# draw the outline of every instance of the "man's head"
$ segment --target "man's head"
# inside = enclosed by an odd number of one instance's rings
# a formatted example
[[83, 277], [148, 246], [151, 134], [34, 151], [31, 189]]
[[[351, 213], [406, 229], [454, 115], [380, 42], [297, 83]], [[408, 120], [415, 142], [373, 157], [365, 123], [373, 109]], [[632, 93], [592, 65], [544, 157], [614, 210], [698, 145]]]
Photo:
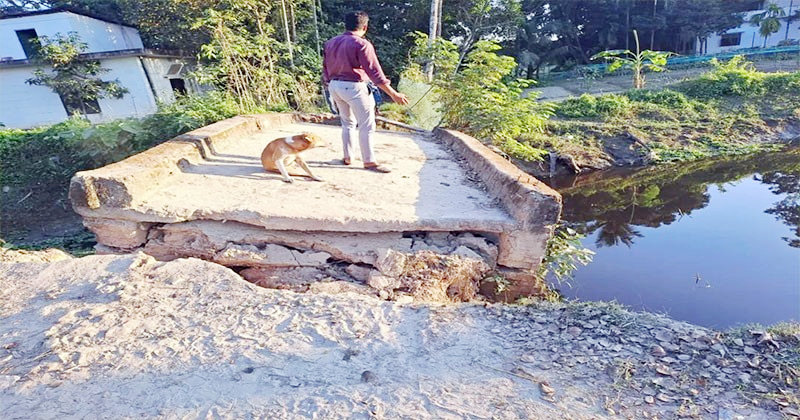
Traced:
[[345, 29], [348, 31], [353, 31], [366, 30], [368, 24], [369, 18], [367, 13], [362, 11], [356, 11], [354, 12], [349, 12], [345, 17], [344, 21], [345, 25]]

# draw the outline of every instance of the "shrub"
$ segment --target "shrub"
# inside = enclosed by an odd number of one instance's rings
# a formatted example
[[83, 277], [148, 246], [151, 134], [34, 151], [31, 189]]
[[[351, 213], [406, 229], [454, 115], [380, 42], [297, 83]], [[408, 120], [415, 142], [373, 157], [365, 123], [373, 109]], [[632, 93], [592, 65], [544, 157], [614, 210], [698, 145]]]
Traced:
[[[496, 145], [510, 155], [526, 160], [545, 154], [543, 150], [534, 151], [532, 147], [518, 142], [521, 137], [530, 134], [543, 132], [545, 122], [552, 114], [553, 107], [548, 103], [537, 102], [535, 95], [523, 96], [524, 91], [533, 82], [511, 78], [517, 62], [511, 57], [499, 55], [495, 52], [501, 49], [500, 45], [491, 41], [478, 41], [459, 66], [458, 48], [452, 42], [439, 39], [437, 43], [437, 53], [433, 56], [428, 54], [426, 34], [417, 33], [415, 41], [417, 46], [411, 56], [433, 58], [436, 68], [432, 83], [439, 102], [443, 126], [459, 130]], [[419, 64], [415, 62], [403, 76], [411, 79], [422, 75]]]
[[563, 118], [586, 119], [592, 119], [598, 117], [596, 106], [597, 99], [593, 96], [588, 94], [583, 94], [577, 98], [570, 98], [559, 103], [555, 111], [556, 115]]
[[584, 94], [577, 98], [571, 98], [559, 103], [555, 114], [563, 118], [582, 119], [609, 118], [617, 117], [630, 114], [632, 107], [630, 100], [625, 96], [614, 94], [608, 94], [595, 97], [588, 94]]
[[644, 102], [661, 105], [674, 109], [682, 109], [690, 106], [690, 100], [682, 93], [671, 89], [653, 90], [647, 90], [639, 89], [637, 90], [630, 90], [624, 94], [631, 100], [638, 102]]
[[729, 96], [739, 96], [760, 95], [766, 93], [766, 87], [764, 82], [766, 77], [765, 73], [758, 72], [752, 63], [745, 60], [743, 56], [736, 56], [724, 63], [712, 58], [713, 70], [703, 74], [697, 79], [681, 83], [678, 88], [689, 96], [704, 99], [714, 99]]

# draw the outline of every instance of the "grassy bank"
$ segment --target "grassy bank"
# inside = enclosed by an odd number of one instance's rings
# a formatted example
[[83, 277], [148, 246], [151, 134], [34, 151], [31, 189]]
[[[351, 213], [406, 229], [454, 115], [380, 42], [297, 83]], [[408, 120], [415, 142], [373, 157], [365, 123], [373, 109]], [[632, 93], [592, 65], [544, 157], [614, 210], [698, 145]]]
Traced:
[[[588, 95], [572, 98], [558, 104], [553, 118], [548, 121], [545, 132], [522, 139], [525, 143], [556, 152], [563, 167], [575, 171], [603, 169], [612, 166], [628, 166], [681, 161], [691, 161], [713, 157], [739, 155], [780, 148], [785, 140], [800, 133], [800, 73], [764, 73], [755, 70], [751, 64], [737, 58], [724, 63], [716, 63], [713, 69], [697, 78], [683, 81], [659, 90], [631, 90], [622, 94]], [[531, 172], [542, 173], [550, 170], [546, 163], [530, 164], [521, 163]]]

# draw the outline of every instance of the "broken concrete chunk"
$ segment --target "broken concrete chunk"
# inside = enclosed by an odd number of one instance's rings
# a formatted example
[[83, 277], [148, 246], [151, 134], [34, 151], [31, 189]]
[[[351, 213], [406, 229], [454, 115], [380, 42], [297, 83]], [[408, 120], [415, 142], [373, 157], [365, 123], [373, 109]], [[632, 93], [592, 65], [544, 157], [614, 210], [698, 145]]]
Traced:
[[451, 243], [453, 238], [449, 232], [428, 232], [425, 239], [425, 243], [432, 246], [447, 249], [452, 247]]
[[450, 255], [460, 256], [464, 258], [469, 259], [480, 261], [484, 261], [483, 257], [474, 251], [467, 247], [462, 245], [457, 248]]
[[312, 251], [304, 252], [293, 250], [292, 254], [300, 266], [311, 266], [309, 267], [321, 266], [327, 263], [331, 256], [328, 252], [316, 252]]
[[98, 242], [111, 247], [125, 249], [130, 249], [138, 247], [145, 243], [151, 223], [142, 223], [130, 221], [99, 218], [85, 218], [83, 224], [96, 235]]
[[360, 282], [366, 283], [368, 281], [371, 269], [367, 267], [354, 264], [350, 264], [345, 270], [348, 274], [356, 280]]
[[402, 275], [405, 269], [408, 259], [406, 254], [394, 250], [392, 249], [382, 248], [377, 250], [376, 249], [377, 258], [376, 256], [375, 268], [379, 270], [383, 275], [391, 277], [398, 277]]
[[330, 257], [330, 254], [323, 252], [303, 252], [292, 250], [282, 246], [273, 244], [267, 244], [262, 247], [258, 247], [254, 245], [232, 244], [228, 244], [225, 248], [218, 252], [212, 257], [212, 261], [228, 266], [277, 267], [318, 266], [325, 264]]
[[400, 287], [401, 283], [399, 279], [392, 277], [386, 276], [382, 274], [377, 270], [372, 270], [369, 275], [368, 282], [369, 286], [377, 290], [393, 290]]
[[480, 254], [488, 261], [493, 262], [497, 260], [498, 252], [498, 247], [487, 239], [487, 238], [476, 236], [470, 233], [465, 233], [454, 239], [454, 244], [460, 246], [465, 246]]

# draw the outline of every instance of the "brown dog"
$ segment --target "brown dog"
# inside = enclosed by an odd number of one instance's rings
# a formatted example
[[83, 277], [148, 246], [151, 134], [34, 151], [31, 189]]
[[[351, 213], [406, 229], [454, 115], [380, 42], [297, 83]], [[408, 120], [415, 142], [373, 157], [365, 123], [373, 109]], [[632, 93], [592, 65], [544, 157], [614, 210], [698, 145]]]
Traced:
[[307, 172], [312, 179], [318, 181], [323, 181], [323, 179], [313, 174], [303, 159], [301, 158], [300, 153], [310, 148], [325, 146], [326, 144], [321, 138], [316, 135], [308, 133], [305, 133], [273, 140], [266, 146], [261, 155], [261, 162], [265, 170], [275, 172], [281, 172], [284, 182], [291, 183], [295, 180], [287, 173], [286, 166], [296, 163]]

